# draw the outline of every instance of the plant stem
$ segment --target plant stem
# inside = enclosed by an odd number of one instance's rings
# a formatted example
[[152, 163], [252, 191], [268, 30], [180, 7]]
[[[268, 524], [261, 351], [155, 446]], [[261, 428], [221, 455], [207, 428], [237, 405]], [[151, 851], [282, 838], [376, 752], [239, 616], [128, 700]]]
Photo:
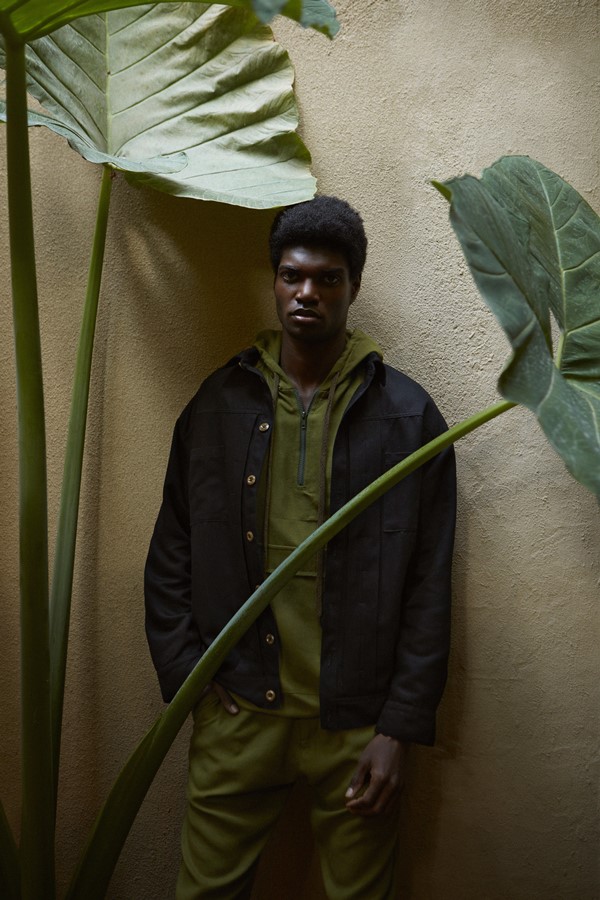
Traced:
[[6, 41], [7, 151], [9, 226], [15, 345], [18, 417], [20, 545], [22, 735], [23, 759], [23, 793], [20, 855], [23, 900], [54, 898], [54, 803], [50, 707], [50, 671], [49, 642], [46, 450], [41, 349], [36, 281], [26, 91], [25, 49], [23, 45]]
[[365, 509], [392, 487], [420, 466], [462, 437], [516, 405], [506, 401], [494, 405], [460, 423], [415, 452], [380, 477], [358, 494], [310, 535], [260, 586], [226, 625], [188, 677], [169, 705], [135, 749], [119, 775], [97, 819], [65, 900], [103, 900], [124, 842], [153, 779], [176, 736], [203, 689], [213, 676], [229, 652], [274, 597], [304, 564], [319, 550]]
[[0, 887], [2, 887], [4, 900], [20, 900], [20, 875], [18, 853], [14, 838], [3, 807], [0, 802]]
[[55, 798], [57, 791], [59, 770], [63, 705], [77, 528], [93, 349], [105, 248], [113, 172], [104, 166], [101, 184], [85, 302], [76, 363], [67, 439], [50, 600], [51, 705], [52, 709], [54, 784]]

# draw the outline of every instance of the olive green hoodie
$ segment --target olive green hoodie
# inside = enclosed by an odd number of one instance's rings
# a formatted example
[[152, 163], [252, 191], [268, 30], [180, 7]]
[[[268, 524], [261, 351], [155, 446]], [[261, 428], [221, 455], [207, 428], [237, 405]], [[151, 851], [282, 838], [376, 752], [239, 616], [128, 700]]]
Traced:
[[[349, 401], [363, 380], [363, 360], [375, 351], [381, 357], [380, 348], [366, 335], [358, 329], [348, 333], [345, 349], [313, 396], [308, 408], [304, 409], [297, 390], [280, 366], [281, 331], [263, 331], [254, 342], [261, 356], [256, 366], [266, 377], [274, 399], [275, 415], [268, 469], [260, 484], [264, 504], [266, 568], [267, 575], [327, 517], [331, 463], [335, 435]], [[272, 714], [296, 716], [316, 716], [319, 712], [319, 683], [321, 643], [320, 608], [322, 563], [318, 555], [285, 586], [272, 603], [280, 639], [280, 671], [284, 704]]]

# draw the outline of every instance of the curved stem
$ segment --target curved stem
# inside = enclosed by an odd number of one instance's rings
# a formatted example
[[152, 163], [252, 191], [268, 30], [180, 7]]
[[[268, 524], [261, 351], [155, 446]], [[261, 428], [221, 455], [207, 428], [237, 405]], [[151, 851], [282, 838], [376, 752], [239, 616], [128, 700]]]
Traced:
[[17, 847], [3, 807], [0, 802], [0, 885], [3, 891], [2, 897], [6, 900], [20, 900], [20, 872]]
[[458, 424], [399, 463], [358, 494], [310, 535], [263, 583], [244, 604], [220, 633], [186, 680], [174, 698], [133, 752], [118, 777], [97, 819], [67, 895], [67, 900], [103, 900], [118, 857], [141, 804], [165, 756], [202, 690], [211, 679], [229, 652], [259, 615], [304, 563], [372, 503], [406, 476], [450, 445], [486, 422], [514, 407], [515, 403], [501, 402]]
[[50, 707], [50, 675], [49, 642], [46, 448], [42, 367], [35, 262], [26, 96], [25, 47], [6, 40], [7, 141], [9, 225], [16, 365], [19, 444], [20, 575], [21, 601], [21, 679], [22, 701], [23, 794], [20, 856], [23, 900], [44, 897], [50, 900], [54, 897], [54, 803]]
[[78, 517], [93, 348], [104, 257], [113, 173], [107, 166], [103, 171], [84, 309], [76, 363], [67, 439], [50, 600], [51, 705], [52, 711], [54, 782], [55, 797], [57, 792], [60, 757], [61, 733], [68, 641]]

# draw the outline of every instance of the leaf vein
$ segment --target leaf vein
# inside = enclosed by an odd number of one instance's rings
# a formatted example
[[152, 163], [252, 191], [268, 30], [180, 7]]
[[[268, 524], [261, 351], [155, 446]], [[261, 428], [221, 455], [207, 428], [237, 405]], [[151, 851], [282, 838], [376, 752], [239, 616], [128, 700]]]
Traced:
[[583, 399], [588, 405], [590, 409], [592, 422], [596, 433], [596, 442], [600, 447], [600, 423], [597, 410], [595, 404], [591, 401], [587, 395], [587, 391], [583, 393]]
[[108, 32], [111, 38], [125, 30], [135, 25], [148, 15], [149, 15], [155, 10], [155, 5], [152, 5], [146, 8], [140, 7], [140, 13], [137, 17], [130, 19], [120, 27]]
[[[32, 51], [37, 57], [41, 67], [53, 76], [57, 84], [64, 88], [65, 92], [72, 98], [75, 105], [86, 112], [89, 118], [95, 126], [100, 136], [105, 140], [105, 135], [101, 126], [96, 120], [90, 111], [81, 100], [80, 96], [71, 89], [65, 80], [44, 61], [39, 56], [32, 47]], [[71, 113], [67, 111], [64, 103], [57, 94], [56, 90], [52, 90], [48, 83], [40, 84], [37, 79], [32, 77], [32, 80], [44, 94], [46, 94], [50, 99], [73, 119], [75, 118]], [[88, 129], [79, 121], [76, 122], [90, 139], [92, 139]], [[88, 79], [87, 73], [84, 73]]]
[[597, 256], [600, 255], [600, 248], [588, 257], [575, 265], [568, 267], [564, 268], [562, 271], [566, 273], [569, 272], [573, 272], [582, 267], [586, 265]]
[[[583, 199], [580, 197], [573, 211], [565, 221], [561, 225], [557, 225], [555, 229], [557, 233], [561, 231], [567, 227], [572, 221], [574, 219], [583, 203]], [[549, 204], [552, 210], [554, 205]], [[554, 215], [553, 217], [553, 223], [554, 221]]]
[[87, 33], [85, 28], [77, 27], [80, 23], [80, 20], [75, 20], [70, 26], [73, 31], [83, 40], [95, 51], [100, 54], [104, 53], [104, 50], [93, 42]]
[[550, 198], [547, 187], [540, 174], [540, 170], [536, 168], [536, 172], [542, 193], [546, 200], [553, 229], [554, 237], [554, 245], [560, 273], [560, 286], [563, 324], [567, 322], [566, 293], [564, 271], [562, 263], [562, 256], [560, 243], [558, 239], [558, 230], [555, 219], [554, 208], [562, 191], [562, 187], [554, 203]]

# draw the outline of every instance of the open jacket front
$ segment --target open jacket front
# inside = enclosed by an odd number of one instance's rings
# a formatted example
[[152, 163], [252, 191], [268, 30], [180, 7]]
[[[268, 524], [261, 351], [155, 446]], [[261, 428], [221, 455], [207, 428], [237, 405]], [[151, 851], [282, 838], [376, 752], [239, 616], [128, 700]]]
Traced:
[[[322, 635], [320, 714], [324, 729], [344, 729], [373, 724], [379, 732], [409, 741], [432, 744], [435, 733], [435, 712], [445, 684], [449, 641], [451, 562], [455, 513], [454, 455], [451, 447], [406, 478], [361, 514], [327, 545], [321, 621]], [[208, 378], [177, 421], [165, 482], [163, 502], [154, 531], [146, 567], [146, 631], [165, 701], [169, 701], [212, 641], [264, 578], [263, 523], [259, 521], [258, 488], [268, 452], [274, 413], [271, 395], [263, 375], [256, 369], [257, 349], [249, 348]], [[364, 381], [348, 405], [335, 439], [330, 484], [330, 513], [334, 512], [386, 470], [445, 430], [445, 423], [430, 397], [411, 379], [381, 362], [375, 353], [366, 360]], [[266, 609], [229, 655], [216, 677], [220, 683], [263, 709], [281, 705], [277, 627], [271, 608]]]

